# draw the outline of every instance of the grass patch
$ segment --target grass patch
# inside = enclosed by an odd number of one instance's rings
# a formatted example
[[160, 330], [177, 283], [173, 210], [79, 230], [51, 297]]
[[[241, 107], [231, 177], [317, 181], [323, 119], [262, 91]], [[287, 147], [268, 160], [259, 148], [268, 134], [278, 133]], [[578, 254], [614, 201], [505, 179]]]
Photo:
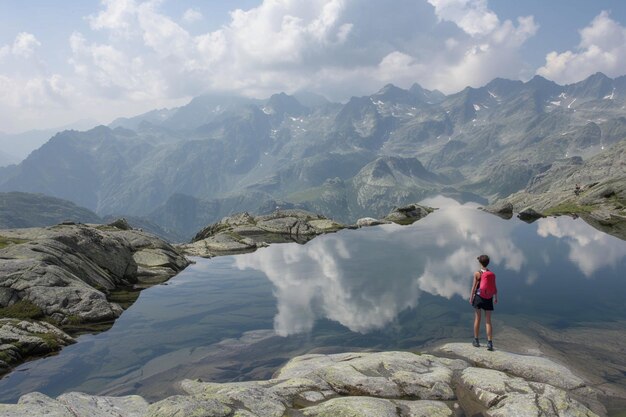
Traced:
[[39, 319], [44, 316], [43, 311], [39, 307], [32, 303], [25, 300], [21, 300], [11, 305], [0, 309], [0, 318], [30, 319]]
[[35, 333], [32, 335], [42, 339], [50, 349], [55, 350], [59, 349], [60, 345], [60, 344], [57, 338], [54, 334], [50, 333]]
[[574, 214], [587, 214], [592, 212], [596, 208], [593, 206], [584, 205], [580, 205], [570, 202], [563, 202], [544, 211], [543, 214], [547, 216], [553, 215]]
[[0, 361], [4, 362], [8, 364], [9, 364], [13, 362], [13, 358], [7, 353], [3, 351], [0, 351]]
[[28, 240], [24, 239], [14, 238], [2, 236], [0, 234], [0, 249], [2, 249], [10, 245], [16, 244], [20, 244], [28, 242]]
[[71, 326], [74, 326], [82, 324], [84, 320], [79, 316], [77, 315], [70, 315], [68, 316], [67, 317], [67, 324]]

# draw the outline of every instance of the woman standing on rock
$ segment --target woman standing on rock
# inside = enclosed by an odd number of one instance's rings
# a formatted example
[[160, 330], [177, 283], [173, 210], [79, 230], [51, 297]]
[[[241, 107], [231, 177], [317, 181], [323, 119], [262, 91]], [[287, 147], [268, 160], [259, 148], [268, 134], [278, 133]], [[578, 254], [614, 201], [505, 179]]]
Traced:
[[497, 302], [497, 296], [496, 277], [494, 273], [486, 268], [490, 261], [488, 255], [480, 255], [477, 259], [481, 267], [479, 271], [475, 272], [469, 302], [475, 308], [474, 331], [474, 339], [472, 343], [474, 347], [479, 347], [479, 333], [481, 317], [481, 309], [485, 311], [487, 341], [487, 350], [493, 351], [492, 333], [491, 314], [493, 310], [493, 304]]

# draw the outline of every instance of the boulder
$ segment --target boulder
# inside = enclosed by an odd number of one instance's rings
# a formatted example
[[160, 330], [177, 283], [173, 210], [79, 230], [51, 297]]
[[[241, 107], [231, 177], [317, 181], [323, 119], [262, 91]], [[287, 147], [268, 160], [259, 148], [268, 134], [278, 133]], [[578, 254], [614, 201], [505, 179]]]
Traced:
[[569, 395], [566, 391], [547, 384], [527, 381], [521, 378], [509, 376], [503, 372], [496, 370], [470, 367], [462, 371], [460, 382], [463, 387], [473, 394], [474, 398], [486, 408], [490, 416], [499, 417], [519, 416], [538, 417], [542, 416], [551, 417], [599, 417], [581, 403]]
[[357, 219], [356, 226], [360, 228], [363, 227], [367, 227], [384, 224], [388, 224], [392, 222], [385, 220], [381, 220], [369, 217], [368, 217]]
[[117, 228], [121, 230], [132, 230], [132, 228], [128, 222], [125, 218], [120, 218], [108, 224], [108, 226]]
[[467, 365], [462, 361], [443, 359], [428, 355], [418, 355], [407, 352], [381, 352], [379, 353], [352, 353], [329, 355], [306, 355], [295, 358], [288, 362], [274, 377], [278, 379], [298, 377], [324, 381], [334, 391], [343, 395], [367, 395], [385, 398], [407, 397], [425, 399], [452, 400], [455, 396], [451, 386], [453, 370], [462, 368]]
[[406, 225], [411, 224], [417, 221], [426, 216], [434, 211], [434, 209], [430, 207], [422, 206], [418, 204], [411, 204], [401, 207], [395, 208], [383, 219], [397, 224]]
[[0, 372], [6, 371], [12, 366], [30, 357], [44, 355], [58, 351], [62, 347], [74, 343], [74, 339], [51, 324], [44, 322], [35, 322], [27, 320], [4, 319], [0, 319]]
[[546, 383], [553, 386], [569, 390], [585, 386], [584, 380], [577, 376], [564, 366], [544, 357], [516, 354], [497, 350], [492, 352], [482, 349], [478, 349], [467, 343], [452, 343], [441, 346], [438, 351], [455, 356], [467, 361], [476, 366], [497, 370], [532, 381]]
[[305, 243], [320, 234], [331, 233], [345, 228], [345, 226], [327, 218], [304, 210], [294, 209], [277, 210], [270, 214], [255, 217], [246, 212], [227, 217], [214, 224], [208, 226], [202, 230], [187, 244], [179, 245], [180, 249], [189, 255], [205, 257], [210, 257], [228, 254], [251, 252], [270, 243], [291, 242]]

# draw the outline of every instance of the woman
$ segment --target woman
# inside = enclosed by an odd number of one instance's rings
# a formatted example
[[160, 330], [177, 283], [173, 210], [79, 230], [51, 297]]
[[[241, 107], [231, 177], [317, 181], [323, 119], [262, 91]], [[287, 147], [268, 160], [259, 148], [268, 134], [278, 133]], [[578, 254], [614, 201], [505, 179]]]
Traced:
[[493, 310], [493, 304], [498, 302], [497, 294], [496, 279], [495, 274], [487, 268], [490, 261], [488, 255], [480, 255], [477, 259], [481, 267], [479, 271], [475, 272], [469, 302], [475, 308], [474, 331], [474, 339], [472, 343], [474, 347], [480, 347], [479, 338], [479, 332], [481, 317], [481, 309], [485, 311], [487, 342], [487, 350], [493, 351], [492, 333], [491, 314]]

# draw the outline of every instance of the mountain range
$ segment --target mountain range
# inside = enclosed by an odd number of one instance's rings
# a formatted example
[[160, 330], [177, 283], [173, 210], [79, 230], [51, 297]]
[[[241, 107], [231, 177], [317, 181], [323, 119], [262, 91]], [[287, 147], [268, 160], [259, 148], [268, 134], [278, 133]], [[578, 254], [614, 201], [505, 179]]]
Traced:
[[189, 237], [203, 226], [233, 212], [247, 210], [259, 213], [281, 207], [298, 207], [312, 210], [346, 223], [363, 216], [381, 216], [394, 207], [439, 193], [484, 203], [518, 192], [562, 159], [577, 156], [585, 160], [603, 152], [626, 138], [626, 76], [613, 79], [598, 73], [578, 83], [561, 86], [537, 75], [527, 82], [497, 79], [480, 88], [467, 88], [450, 96], [415, 85], [406, 90], [390, 84], [370, 96], [353, 97], [345, 103], [334, 103], [313, 94], [274, 94], [267, 101], [230, 96], [203, 95], [178, 108], [157, 110], [85, 131], [66, 130], [57, 134], [18, 165], [0, 168], [0, 190], [40, 193], [68, 200], [102, 215], [123, 215], [146, 219], [179, 236]]

